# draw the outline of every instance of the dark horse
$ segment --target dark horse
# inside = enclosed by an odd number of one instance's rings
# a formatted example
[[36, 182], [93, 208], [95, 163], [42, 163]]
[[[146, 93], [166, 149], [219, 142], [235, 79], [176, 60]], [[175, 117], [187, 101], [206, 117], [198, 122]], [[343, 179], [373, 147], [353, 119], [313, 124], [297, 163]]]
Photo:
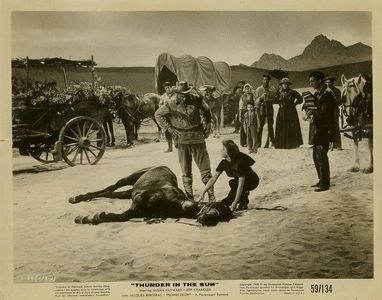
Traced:
[[158, 128], [158, 136], [157, 140], [159, 140], [161, 128], [157, 123], [155, 119], [154, 115], [159, 106], [160, 96], [156, 94], [152, 93], [148, 93], [140, 97], [136, 95], [130, 93], [126, 93], [121, 90], [115, 94], [113, 98], [116, 105], [116, 109], [118, 117], [122, 120], [126, 133], [127, 145], [129, 146], [133, 145], [133, 138], [138, 139], [138, 130], [140, 126], [142, 121], [146, 119], [152, 119], [156, 124]]
[[[91, 224], [95, 225], [106, 222], [126, 222], [133, 218], [196, 218], [202, 225], [209, 226], [214, 226], [220, 221], [228, 221], [233, 218], [232, 210], [222, 202], [211, 202], [203, 206], [195, 201], [189, 199], [185, 194], [178, 186], [175, 174], [166, 166], [155, 167], [142, 169], [120, 180], [115, 184], [98, 191], [76, 196], [69, 199], [69, 202], [73, 204], [99, 197], [126, 199], [132, 199], [132, 204], [130, 208], [122, 213], [109, 213], [103, 212], [95, 214], [93, 217], [87, 216], [85, 217], [79, 216], [75, 218], [75, 222], [81, 224]], [[132, 188], [125, 191], [115, 192], [118, 189], [125, 186], [132, 186]]]
[[203, 96], [204, 101], [206, 102], [210, 109], [212, 117], [213, 135], [214, 138], [219, 138], [220, 136], [220, 127], [223, 103], [224, 103], [225, 95], [221, 96], [214, 93], [216, 89], [212, 86], [206, 85], [201, 88], [201, 89]]

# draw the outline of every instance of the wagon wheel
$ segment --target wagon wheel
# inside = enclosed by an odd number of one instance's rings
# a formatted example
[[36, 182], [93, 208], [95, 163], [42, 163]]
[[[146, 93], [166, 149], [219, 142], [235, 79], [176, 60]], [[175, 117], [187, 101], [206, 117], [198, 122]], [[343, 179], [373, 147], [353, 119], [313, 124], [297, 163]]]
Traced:
[[106, 133], [100, 124], [95, 120], [89, 117], [76, 117], [68, 122], [60, 131], [59, 139], [62, 143], [62, 156], [66, 163], [72, 166], [79, 164], [96, 164], [104, 154], [106, 146]]
[[43, 163], [50, 163], [55, 162], [53, 155], [51, 151], [53, 150], [53, 144], [48, 142], [42, 142], [37, 144], [29, 146], [29, 154], [35, 159]]

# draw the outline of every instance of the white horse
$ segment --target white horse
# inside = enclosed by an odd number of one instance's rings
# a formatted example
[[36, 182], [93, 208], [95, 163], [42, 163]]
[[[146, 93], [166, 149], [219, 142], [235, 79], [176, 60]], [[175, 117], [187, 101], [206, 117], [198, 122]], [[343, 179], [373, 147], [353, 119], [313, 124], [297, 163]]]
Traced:
[[[343, 89], [342, 92], [342, 97], [343, 103], [341, 107], [341, 130], [345, 136], [353, 140], [354, 148], [354, 165], [348, 170], [352, 172], [357, 172], [360, 170], [359, 141], [363, 138], [368, 138], [368, 146], [370, 154], [370, 162], [368, 167], [362, 171], [365, 173], [373, 173], [373, 146], [372, 123], [372, 95], [371, 80], [368, 80], [362, 75], [348, 79], [342, 73], [341, 80]], [[351, 132], [350, 136], [347, 132]]]

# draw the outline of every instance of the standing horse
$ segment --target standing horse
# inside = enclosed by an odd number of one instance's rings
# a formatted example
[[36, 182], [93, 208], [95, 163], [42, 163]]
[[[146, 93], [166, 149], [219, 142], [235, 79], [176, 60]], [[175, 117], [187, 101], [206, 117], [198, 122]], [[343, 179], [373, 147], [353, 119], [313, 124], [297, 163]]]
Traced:
[[[348, 79], [342, 73], [341, 80], [343, 89], [342, 92], [342, 97], [343, 103], [341, 107], [341, 131], [345, 132], [345, 136], [352, 139], [354, 143], [354, 165], [348, 170], [352, 172], [357, 172], [360, 170], [359, 141], [363, 138], [368, 138], [368, 145], [370, 156], [370, 163], [368, 167], [362, 171], [365, 173], [373, 173], [373, 150], [372, 115], [372, 80], [361, 75], [360, 76]], [[351, 132], [351, 135], [347, 134], [346, 131]]]
[[154, 115], [159, 106], [160, 96], [156, 94], [152, 93], [148, 93], [140, 97], [136, 95], [129, 93], [124, 92], [124, 90], [120, 90], [116, 93], [115, 93], [113, 98], [116, 105], [117, 116], [121, 119], [125, 129], [127, 141], [127, 146], [133, 146], [133, 138], [138, 139], [138, 130], [142, 121], [148, 118], [153, 120], [156, 124], [158, 128], [158, 138], [155, 140], [159, 140], [160, 136], [161, 128], [157, 123], [155, 119]]
[[207, 85], [200, 88], [203, 94], [203, 98], [205, 102], [206, 102], [210, 109], [212, 118], [213, 134], [214, 139], [215, 138], [219, 138], [220, 136], [221, 113], [224, 101], [224, 96], [219, 96], [214, 93], [216, 89], [216, 88], [212, 86]]

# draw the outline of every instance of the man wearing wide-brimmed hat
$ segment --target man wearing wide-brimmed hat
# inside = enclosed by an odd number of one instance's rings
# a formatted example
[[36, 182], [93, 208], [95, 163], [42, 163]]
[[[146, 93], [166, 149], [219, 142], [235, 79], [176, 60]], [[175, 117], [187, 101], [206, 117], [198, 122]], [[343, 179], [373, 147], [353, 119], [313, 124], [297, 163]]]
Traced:
[[334, 117], [336, 104], [335, 103], [334, 93], [328, 90], [323, 81], [325, 76], [321, 71], [314, 71], [309, 74], [309, 85], [315, 89], [314, 98], [315, 105], [318, 109], [310, 111], [313, 129], [313, 158], [319, 180], [317, 184], [316, 184], [311, 187], [316, 187], [315, 192], [327, 191], [330, 187], [330, 170], [329, 161], [327, 153], [329, 149], [329, 144], [334, 141]]
[[340, 133], [339, 122], [340, 113], [339, 108], [343, 103], [340, 90], [334, 86], [335, 79], [336, 78], [332, 76], [328, 76], [324, 78], [324, 83], [326, 84], [327, 88], [331, 90], [334, 94], [335, 98], [336, 107], [334, 119], [335, 125], [335, 138], [333, 146], [334, 149], [342, 150], [341, 135]]
[[260, 124], [258, 124], [257, 147], [261, 147], [263, 127], [264, 127], [266, 121], [268, 132], [267, 139], [264, 148], [273, 147], [274, 145], [274, 130], [273, 126], [274, 120], [274, 115], [273, 102], [276, 94], [276, 90], [272, 85], [271, 87], [269, 83], [271, 79], [270, 75], [264, 73], [262, 85], [258, 87], [255, 91], [255, 102], [258, 109]]
[[[165, 92], [162, 96], [161, 94], [161, 99], [159, 105], [160, 106], [162, 106], [169, 102], [171, 98], [175, 97], [175, 94], [172, 87], [173, 85], [169, 82], [165, 82], [163, 85]], [[172, 143], [173, 145], [172, 135], [169, 131], [165, 130], [165, 137], [168, 144], [168, 149], [164, 153], [171, 152], [173, 151]]]
[[[175, 90], [176, 97], [170, 99], [168, 103], [159, 108], [155, 114], [156, 120], [161, 127], [171, 133], [174, 139], [174, 143], [178, 150], [178, 156], [183, 176], [183, 183], [185, 191], [188, 197], [193, 199], [193, 190], [192, 185], [193, 181], [192, 172], [192, 160], [193, 158], [200, 171], [203, 183], [207, 184], [210, 178], [212, 177], [211, 172], [209, 155], [207, 151], [205, 140], [209, 135], [211, 128], [211, 114], [208, 106], [203, 100], [201, 96], [185, 81], [179, 81]], [[212, 188], [208, 190], [209, 201], [215, 201], [214, 192]]]

